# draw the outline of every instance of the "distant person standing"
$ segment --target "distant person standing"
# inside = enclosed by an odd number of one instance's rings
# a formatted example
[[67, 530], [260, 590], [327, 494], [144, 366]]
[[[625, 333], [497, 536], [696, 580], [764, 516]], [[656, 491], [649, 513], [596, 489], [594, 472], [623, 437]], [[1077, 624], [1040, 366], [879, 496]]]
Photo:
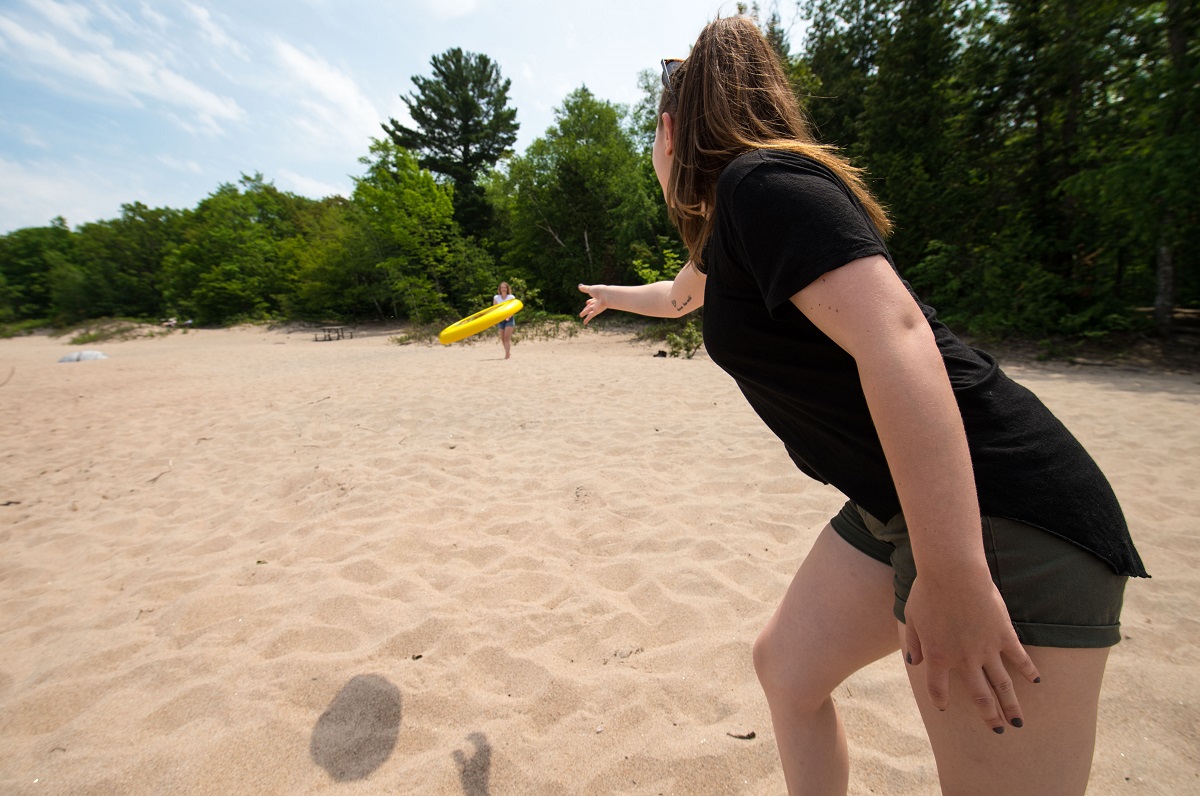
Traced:
[[[515, 318], [510, 316], [499, 324], [498, 328], [500, 337], [505, 353], [505, 359], [511, 358], [511, 340], [515, 327]], [[508, 282], [500, 282], [498, 292], [493, 299], [493, 304], [497, 305], [515, 298], [512, 294]]]

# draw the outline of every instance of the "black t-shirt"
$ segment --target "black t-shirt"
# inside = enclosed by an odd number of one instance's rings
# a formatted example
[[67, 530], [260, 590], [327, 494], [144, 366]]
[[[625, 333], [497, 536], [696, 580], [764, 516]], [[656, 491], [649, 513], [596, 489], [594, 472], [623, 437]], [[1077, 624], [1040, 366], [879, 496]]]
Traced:
[[[755, 411], [784, 444], [793, 461], [809, 476], [836, 487], [874, 516], [884, 522], [900, 512], [899, 499], [864, 396], [855, 361], [791, 303], [790, 298], [821, 275], [857, 259], [878, 254], [891, 259], [884, 242], [855, 196], [825, 165], [795, 153], [761, 149], [738, 157], [727, 166], [718, 181], [713, 234], [704, 251], [707, 274], [704, 309], [704, 342], [713, 360], [733, 377]], [[935, 334], [966, 429], [981, 512], [987, 515], [1017, 520], [1063, 537], [1106, 560], [1118, 574], [1146, 576], [1112, 488], [1084, 448], [1032, 393], [1007, 377], [990, 355], [967, 346], [937, 320], [934, 310], [913, 294]]]

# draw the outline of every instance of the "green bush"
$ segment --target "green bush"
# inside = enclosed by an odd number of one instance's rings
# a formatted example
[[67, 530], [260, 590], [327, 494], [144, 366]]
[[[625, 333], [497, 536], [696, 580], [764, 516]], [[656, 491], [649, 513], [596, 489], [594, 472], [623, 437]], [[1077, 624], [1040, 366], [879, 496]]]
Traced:
[[693, 358], [695, 353], [703, 344], [701, 331], [697, 328], [694, 321], [689, 319], [681, 332], [677, 333], [667, 333], [666, 340], [669, 347], [669, 353], [671, 357], [683, 356], [688, 359]]
[[39, 329], [49, 326], [49, 321], [46, 319], [28, 319], [24, 320], [0, 323], [0, 339], [4, 339], [32, 334]]

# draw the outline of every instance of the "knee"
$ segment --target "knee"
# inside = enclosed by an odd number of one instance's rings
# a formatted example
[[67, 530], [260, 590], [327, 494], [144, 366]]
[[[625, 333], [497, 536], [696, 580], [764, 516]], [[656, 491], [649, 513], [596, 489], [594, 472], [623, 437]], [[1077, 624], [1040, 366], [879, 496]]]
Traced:
[[771, 676], [772, 652], [766, 630], [763, 630], [755, 640], [752, 649], [752, 657], [754, 669], [762, 688], [769, 693], [772, 680]]
[[791, 710], [815, 710], [821, 707], [832, 693], [832, 687], [827, 687], [816, 668], [803, 652], [787, 642], [771, 622], [759, 635], [755, 641], [752, 650], [753, 662], [756, 674], [769, 703], [788, 705]]
[[785, 656], [780, 647], [779, 639], [772, 622], [760, 632], [753, 645], [752, 654], [754, 669], [761, 685], [768, 694], [779, 690], [786, 677], [787, 664], [782, 660]]

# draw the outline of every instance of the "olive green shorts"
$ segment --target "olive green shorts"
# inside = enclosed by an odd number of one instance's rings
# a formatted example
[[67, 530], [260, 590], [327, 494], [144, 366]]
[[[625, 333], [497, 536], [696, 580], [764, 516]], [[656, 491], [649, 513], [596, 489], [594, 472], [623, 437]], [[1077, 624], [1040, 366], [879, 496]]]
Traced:
[[[983, 516], [983, 543], [992, 578], [1005, 602], [1019, 638], [1025, 645], [1070, 648], [1109, 647], [1120, 641], [1120, 616], [1127, 577], [1118, 575], [1099, 557], [1053, 534], [1012, 520]], [[907, 527], [902, 513], [884, 524], [851, 501], [830, 522], [835, 531], [856, 549], [893, 568], [895, 600], [892, 613], [903, 623], [906, 601], [917, 574]]]

